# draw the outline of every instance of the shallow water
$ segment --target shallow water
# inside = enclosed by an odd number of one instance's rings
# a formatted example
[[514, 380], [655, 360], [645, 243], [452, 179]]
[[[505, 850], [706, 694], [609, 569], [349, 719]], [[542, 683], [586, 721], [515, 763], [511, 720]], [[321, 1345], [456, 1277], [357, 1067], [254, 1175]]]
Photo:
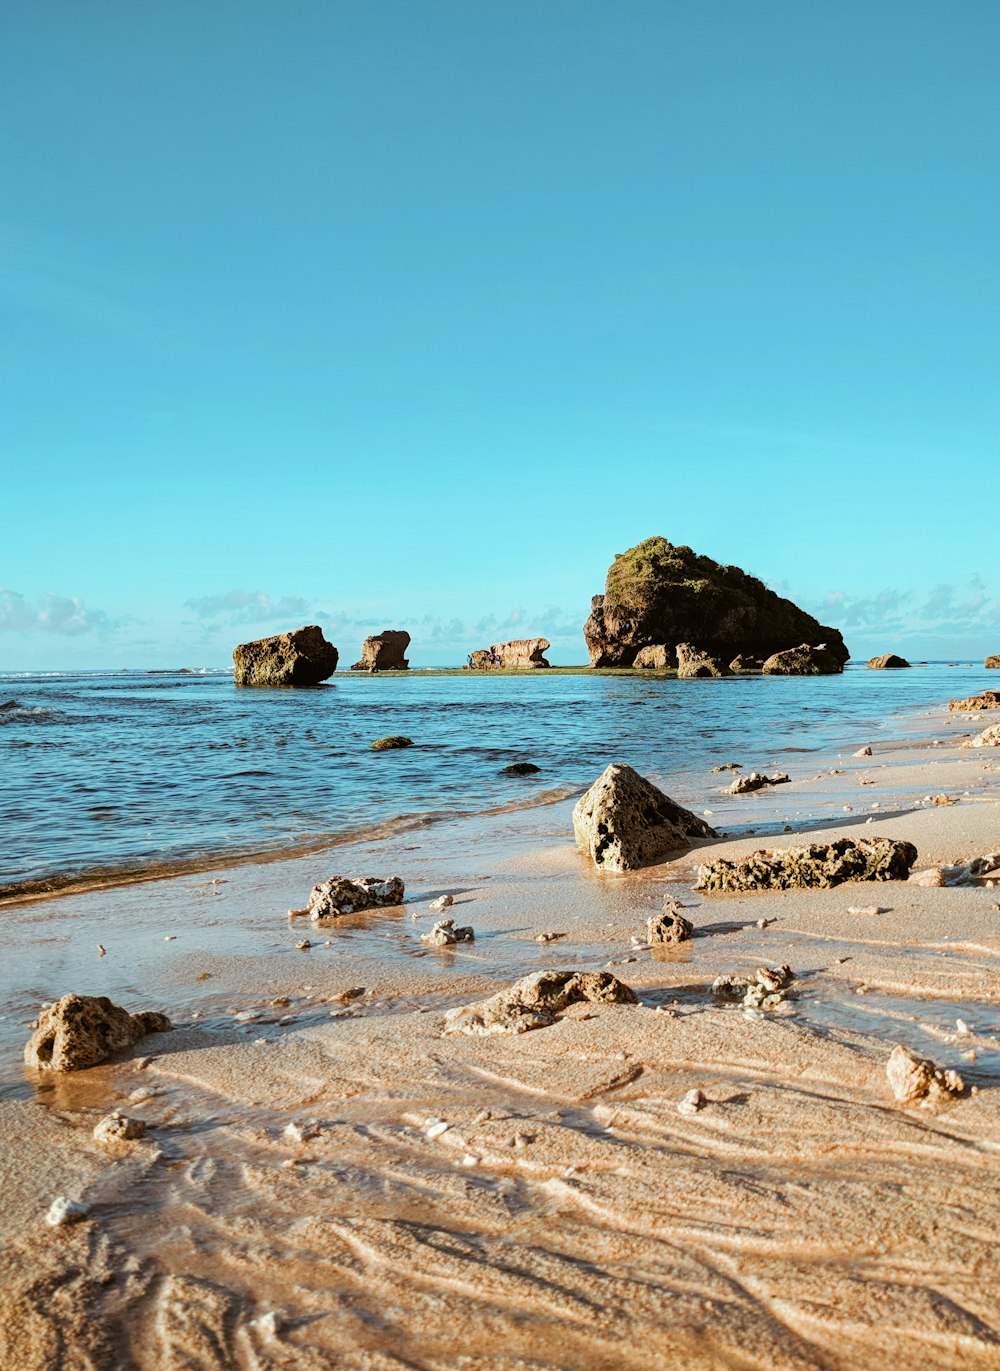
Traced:
[[[339, 675], [332, 684], [312, 691], [237, 690], [229, 673], [0, 674], [0, 702], [17, 702], [0, 713], [0, 893], [74, 874], [165, 868], [254, 853], [293, 852], [375, 832], [380, 824], [421, 823], [498, 808], [544, 803], [584, 788], [612, 760], [625, 760], [660, 782], [683, 804], [704, 800], [706, 771], [715, 761], [738, 760], [748, 767], [790, 766], [796, 755], [853, 746], [909, 715], [987, 686], [992, 675], [981, 667], [929, 664], [903, 672], [870, 672], [860, 666], [830, 678], [737, 677], [719, 681], [683, 681], [642, 675], [408, 676]], [[408, 735], [416, 745], [403, 751], [371, 752], [370, 742], [391, 732]], [[535, 777], [502, 776], [503, 766], [526, 759], [542, 768]]]

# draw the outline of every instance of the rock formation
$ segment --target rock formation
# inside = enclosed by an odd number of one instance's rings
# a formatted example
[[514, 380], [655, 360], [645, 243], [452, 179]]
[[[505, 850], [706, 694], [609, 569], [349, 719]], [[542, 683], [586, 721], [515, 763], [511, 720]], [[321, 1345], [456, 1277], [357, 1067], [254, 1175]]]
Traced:
[[456, 927], [453, 919], [449, 918], [436, 923], [430, 932], [422, 935], [421, 941], [426, 944], [439, 947], [452, 946], [462, 942], [473, 942], [475, 938], [474, 930], [470, 926]]
[[336, 671], [339, 655], [337, 649], [326, 640], [320, 627], [313, 625], [239, 645], [233, 651], [236, 684], [246, 686], [281, 687], [285, 686], [306, 687], [318, 685]]
[[796, 647], [778, 652], [767, 658], [763, 664], [763, 674], [790, 675], [816, 675], [841, 673], [843, 669], [843, 661], [825, 645], [812, 646], [806, 642]]
[[488, 648], [474, 651], [469, 655], [468, 668], [474, 670], [527, 669], [547, 668], [549, 664], [543, 655], [550, 647], [549, 641], [543, 638], [515, 640], [492, 645]]
[[994, 654], [986, 657], [984, 664], [985, 668], [1000, 668], [1000, 654]]
[[673, 945], [690, 939], [693, 932], [693, 924], [672, 907], [665, 909], [647, 920], [647, 940], [653, 945]]
[[351, 878], [336, 876], [316, 885], [311, 892], [307, 911], [313, 920], [333, 918], [372, 908], [398, 906], [403, 900], [405, 889], [403, 881], [398, 876]]
[[688, 847], [692, 838], [717, 836], [714, 830], [700, 818], [677, 804], [627, 764], [611, 764], [579, 801], [573, 811], [574, 833], [578, 847], [587, 852], [596, 865], [607, 871], [622, 872], [662, 861], [668, 854]]
[[713, 893], [800, 888], [830, 888], [847, 881], [872, 881], [905, 880], [917, 856], [917, 849], [910, 843], [882, 838], [856, 840], [845, 838], [826, 845], [816, 844], [783, 850], [759, 850], [737, 861], [721, 860], [700, 866], [695, 889]]
[[370, 672], [408, 670], [408, 661], [405, 655], [410, 643], [410, 634], [401, 630], [384, 630], [381, 634], [370, 636], [365, 639], [360, 660], [351, 666], [351, 670]]
[[678, 663], [678, 678], [686, 679], [722, 677], [730, 674], [729, 668], [719, 659], [712, 656], [688, 643], [679, 643], [676, 648]]
[[751, 978], [734, 974], [717, 976], [713, 982], [712, 991], [715, 998], [723, 1001], [742, 1004], [747, 1009], [772, 1010], [793, 994], [791, 984], [796, 977], [787, 963], [777, 967], [759, 967]]
[[642, 647], [666, 645], [672, 652], [680, 642], [694, 642], [708, 655], [728, 662], [739, 655], [762, 659], [804, 641], [825, 642], [837, 658], [846, 662], [849, 655], [838, 630], [820, 625], [817, 620], [737, 567], [723, 566], [685, 546], [675, 547], [662, 537], [652, 537], [617, 557], [608, 571], [605, 592], [593, 598], [591, 613], [583, 629], [593, 667], [631, 666]]
[[948, 706], [949, 711], [965, 712], [970, 711], [1000, 709], [1000, 690], [987, 689], [972, 697], [951, 701]]
[[892, 669], [909, 668], [911, 664], [906, 659], [894, 654], [886, 654], [869, 659], [867, 665], [869, 669]]
[[413, 746], [413, 740], [403, 735], [391, 735], [374, 741], [370, 746], [370, 750], [382, 751], [403, 749]]
[[105, 997], [80, 996], [70, 993], [42, 1011], [24, 1053], [26, 1065], [40, 1071], [70, 1072], [89, 1068], [106, 1060], [114, 1053], [132, 1045], [148, 1033], [165, 1031], [171, 1028], [170, 1020], [162, 1013], [145, 1011], [132, 1015]]
[[974, 738], [967, 740], [961, 745], [965, 748], [1000, 747], [1000, 724], [994, 724], [989, 726]]
[[730, 786], [724, 789], [722, 793], [734, 796], [754, 792], [765, 788], [791, 782], [787, 773], [777, 773], [773, 776], [769, 777], [762, 773], [752, 772], [735, 779]]
[[636, 669], [650, 669], [657, 670], [670, 669], [676, 665], [676, 655], [669, 646], [661, 644], [642, 647], [636, 655], [633, 664]]
[[575, 1003], [584, 1002], [634, 1005], [639, 1002], [633, 990], [608, 972], [541, 971], [526, 976], [507, 989], [484, 1001], [448, 1010], [445, 1017], [445, 1031], [477, 1035], [523, 1032], [553, 1024], [558, 1015]]
[[932, 1061], [918, 1057], [904, 1046], [896, 1045], [889, 1057], [886, 1067], [887, 1078], [897, 1100], [905, 1104], [913, 1104], [928, 1100], [946, 1100], [964, 1092], [964, 1082], [956, 1071], [939, 1069]]

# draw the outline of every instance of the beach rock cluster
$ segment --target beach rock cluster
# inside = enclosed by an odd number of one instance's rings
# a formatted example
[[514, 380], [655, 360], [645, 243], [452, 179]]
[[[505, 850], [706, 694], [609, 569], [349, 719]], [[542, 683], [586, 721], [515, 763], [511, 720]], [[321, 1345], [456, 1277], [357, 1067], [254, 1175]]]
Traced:
[[967, 740], [961, 745], [965, 748], [1000, 747], [1000, 724], [993, 724], [984, 729], [980, 734], [973, 738]]
[[408, 661], [405, 655], [411, 641], [408, 633], [401, 630], [384, 630], [381, 634], [370, 636], [363, 643], [360, 660], [352, 665], [351, 670], [368, 672], [408, 670]]
[[42, 1011], [32, 1035], [24, 1049], [26, 1066], [38, 1071], [69, 1072], [86, 1069], [107, 1060], [112, 1054], [130, 1046], [149, 1033], [167, 1031], [172, 1027], [166, 1014], [148, 1011], [131, 1014], [105, 997], [82, 996], [69, 993]]
[[470, 927], [455, 927], [454, 919], [446, 919], [436, 923], [429, 933], [422, 935], [421, 941], [426, 944], [440, 947], [451, 946], [465, 942], [473, 942], [475, 938], [474, 930]]
[[685, 679], [708, 678], [718, 678], [731, 674], [729, 668], [718, 658], [688, 643], [679, 643], [676, 648], [678, 663], [678, 678]]
[[867, 666], [870, 669], [893, 669], [910, 668], [910, 664], [906, 659], [894, 654], [886, 654], [869, 659]]
[[692, 838], [710, 838], [718, 835], [705, 821], [676, 803], [627, 764], [612, 763], [578, 802], [573, 811], [573, 825], [577, 846], [587, 853], [598, 867], [610, 872], [623, 872], [655, 863], [670, 853], [688, 847]]
[[789, 965], [785, 964], [778, 967], [759, 967], [750, 978], [735, 974], [718, 976], [712, 983], [713, 996], [725, 1002], [737, 1003], [746, 1008], [770, 1010], [775, 1008], [792, 994], [791, 984], [795, 977]]
[[765, 788], [791, 782], [787, 773], [778, 773], [770, 777], [758, 772], [753, 772], [736, 778], [729, 787], [724, 788], [723, 794], [738, 795], [755, 792]]
[[404, 883], [399, 876], [350, 878], [342, 876], [335, 876], [313, 887], [306, 910], [313, 921], [338, 917], [373, 908], [398, 906], [402, 902], [405, 891]]
[[541, 971], [526, 976], [507, 989], [484, 1001], [449, 1010], [445, 1017], [445, 1032], [478, 1035], [519, 1033], [550, 1025], [571, 1005], [582, 1002], [633, 1005], [639, 1002], [633, 990], [608, 972]]
[[971, 697], [951, 701], [948, 706], [949, 711], [960, 712], [1000, 709], [1000, 690], [987, 689]]
[[760, 850], [735, 861], [722, 859], [699, 867], [696, 889], [710, 893], [745, 892], [769, 889], [830, 888], [849, 881], [906, 880], [917, 857], [917, 848], [908, 842], [875, 837], [871, 839], [840, 839], [828, 844], [814, 844], [782, 850]]
[[592, 667], [632, 666], [642, 648], [669, 648], [672, 662], [678, 643], [697, 644], [702, 653], [726, 663], [741, 655], [758, 661], [804, 641], [824, 643], [841, 662], [850, 655], [838, 631], [821, 625], [817, 620], [739, 568], [721, 565], [685, 546], [674, 546], [663, 537], [652, 537], [616, 557], [608, 571], [604, 594], [595, 596], [584, 630]]
[[763, 662], [762, 668], [763, 674], [782, 675], [813, 675], [836, 674], [843, 672], [844, 660], [826, 645], [812, 646], [808, 643], [803, 643], [796, 647], [780, 651], [770, 656]]
[[337, 649], [327, 641], [320, 627], [313, 625], [238, 645], [233, 652], [236, 685], [270, 687], [308, 687], [317, 685], [335, 673], [339, 657]]
[[963, 1093], [965, 1083], [956, 1071], [939, 1069], [932, 1061], [918, 1057], [907, 1048], [897, 1045], [891, 1053], [886, 1066], [887, 1077], [896, 1099], [902, 1103], [911, 1104], [950, 1098]]
[[543, 655], [550, 648], [550, 643], [546, 638], [538, 638], [515, 640], [492, 645], [488, 648], [473, 651], [468, 657], [468, 668], [474, 670], [532, 669], [546, 668], [550, 665]]

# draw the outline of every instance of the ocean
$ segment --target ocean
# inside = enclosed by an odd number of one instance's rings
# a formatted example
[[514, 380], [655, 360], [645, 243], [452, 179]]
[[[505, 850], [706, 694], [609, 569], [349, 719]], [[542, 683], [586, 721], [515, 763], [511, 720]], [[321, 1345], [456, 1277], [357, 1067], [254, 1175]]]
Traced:
[[[690, 681], [639, 674], [537, 672], [518, 676], [450, 674], [338, 675], [326, 686], [303, 691], [236, 688], [229, 671], [0, 674], [0, 895], [143, 872], [193, 869], [254, 854], [290, 854], [463, 814], [476, 815], [550, 803], [586, 788], [610, 761], [627, 761], [687, 806], [703, 811], [720, 789], [710, 767], [733, 759], [748, 768], [793, 770], [890, 732], [891, 736], [927, 736], [932, 708], [985, 687], [997, 675], [977, 665], [930, 663], [909, 670], [877, 672], [850, 665], [842, 676], [811, 678], [740, 677]], [[387, 734], [407, 734], [414, 747], [373, 753], [370, 743]], [[503, 775], [504, 766], [528, 760], [541, 769], [527, 778]]]

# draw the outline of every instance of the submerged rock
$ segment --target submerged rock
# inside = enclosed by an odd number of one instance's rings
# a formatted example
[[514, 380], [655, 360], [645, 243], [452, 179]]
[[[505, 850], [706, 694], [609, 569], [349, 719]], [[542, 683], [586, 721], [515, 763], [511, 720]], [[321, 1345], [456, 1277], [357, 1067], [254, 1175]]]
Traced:
[[468, 668], [476, 670], [525, 669], [547, 668], [549, 664], [543, 654], [551, 646], [547, 639], [539, 637], [531, 639], [515, 640], [492, 645], [488, 648], [474, 651], [469, 655]]
[[965, 748], [1000, 747], [1000, 724], [995, 724], [988, 727], [975, 737], [967, 740], [961, 745]]
[[335, 672], [339, 656], [337, 649], [327, 641], [320, 627], [314, 625], [242, 644], [233, 649], [236, 685], [271, 687], [307, 687], [319, 684]]
[[397, 906], [402, 902], [405, 891], [404, 883], [399, 876], [351, 878], [336, 876], [314, 886], [309, 898], [308, 913], [313, 920], [333, 918], [372, 908]]
[[649, 943], [656, 945], [674, 945], [691, 939], [693, 931], [693, 924], [673, 908], [667, 908], [647, 919], [647, 936]]
[[708, 892], [742, 892], [768, 889], [829, 888], [848, 881], [872, 881], [905, 880], [917, 856], [917, 848], [907, 842], [876, 837], [871, 839], [841, 839], [829, 844], [815, 844], [783, 850], [760, 850], [735, 861], [720, 860], [699, 867], [696, 889]]
[[736, 778], [731, 785], [723, 790], [723, 794], [736, 795], [754, 792], [764, 788], [791, 782], [787, 773], [776, 773], [772, 778], [757, 772], [752, 772], [747, 775]]
[[588, 853], [596, 865], [608, 871], [621, 872], [656, 863], [671, 852], [686, 848], [692, 838], [709, 838], [717, 836], [714, 830], [700, 818], [676, 803], [625, 763], [611, 764], [579, 801], [573, 811], [574, 833], [578, 847]]
[[528, 762], [517, 762], [502, 768], [500, 775], [524, 776], [532, 775], [540, 772], [541, 768], [535, 764]]
[[364, 641], [360, 660], [351, 666], [351, 670], [371, 672], [408, 670], [408, 661], [405, 655], [410, 643], [410, 635], [404, 630], [384, 630], [381, 634], [370, 636]]
[[730, 671], [723, 661], [688, 643], [681, 643], [677, 645], [678, 677], [682, 679], [717, 678], [729, 675]]
[[542, 971], [527, 975], [507, 989], [481, 1002], [449, 1010], [445, 1017], [445, 1031], [479, 1035], [488, 1034], [519, 1033], [553, 1024], [558, 1015], [574, 1004], [581, 1002], [634, 1005], [639, 1002], [633, 990], [608, 972]]
[[114, 1004], [109, 998], [67, 994], [43, 1011], [39, 1017], [36, 1028], [24, 1050], [26, 1066], [39, 1071], [69, 1072], [89, 1068], [106, 1060], [114, 1053], [132, 1045], [147, 1034], [169, 1030], [172, 1024], [167, 1016], [159, 1012], [143, 1011], [134, 1015]]
[[751, 978], [732, 974], [718, 976], [712, 984], [713, 996], [723, 1001], [740, 1004], [746, 1008], [767, 1010], [776, 1008], [778, 1004], [792, 995], [791, 983], [796, 978], [789, 965], [785, 964], [778, 967], [759, 967]]
[[868, 660], [867, 667], [870, 669], [891, 669], [910, 668], [910, 664], [906, 659], [894, 654], [885, 654], [880, 656], [876, 656]]
[[897, 1045], [891, 1053], [886, 1066], [886, 1074], [895, 1097], [900, 1102], [909, 1104], [937, 1098], [950, 1098], [963, 1092], [965, 1083], [956, 1071], [939, 1069], [932, 1061], [918, 1057], [907, 1048]]
[[595, 596], [584, 630], [592, 667], [632, 666], [642, 648], [666, 646], [672, 653], [678, 644], [695, 642], [706, 653], [726, 663], [741, 655], [761, 659], [805, 640], [824, 641], [845, 661], [849, 654], [838, 631], [819, 624], [817, 620], [737, 567], [721, 565], [685, 546], [674, 546], [662, 537], [651, 537], [623, 554], [618, 554], [608, 571], [604, 594]]
[[657, 644], [641, 648], [636, 655], [633, 664], [634, 668], [660, 670], [672, 668], [675, 664], [675, 654], [669, 646], [664, 644]]
[[949, 711], [964, 712], [982, 710], [1000, 709], [1000, 690], [987, 689], [974, 696], [963, 699], [954, 700], [949, 703], [948, 707]]
[[413, 746], [413, 740], [403, 735], [389, 735], [373, 742], [370, 746], [370, 750], [390, 750], [403, 749]]
[[792, 675], [817, 675], [842, 673], [844, 662], [824, 645], [814, 647], [807, 643], [803, 643], [796, 647], [778, 652], [767, 658], [763, 664], [763, 674]]
[[446, 919], [435, 924], [433, 928], [429, 933], [422, 935], [421, 941], [432, 946], [452, 946], [458, 943], [467, 942], [473, 942], [475, 938], [474, 930], [470, 927], [455, 927], [453, 919]]

